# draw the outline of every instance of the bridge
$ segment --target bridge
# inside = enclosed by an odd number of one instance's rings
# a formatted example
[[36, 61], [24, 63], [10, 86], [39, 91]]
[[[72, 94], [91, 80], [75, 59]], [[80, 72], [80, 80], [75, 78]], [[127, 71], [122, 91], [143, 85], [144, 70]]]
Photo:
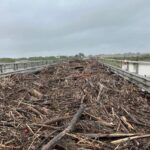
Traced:
[[44, 67], [46, 67], [46, 66], [54, 64], [56, 62], [49, 60], [43, 60], [39, 61], [29, 61], [23, 62], [7, 63], [1, 63], [0, 66], [0, 76], [3, 77], [1, 76], [6, 76], [11, 74], [22, 73], [27, 72], [31, 72], [35, 71], [40, 70]]
[[[148, 91], [149, 89], [149, 83], [148, 79], [125, 71], [96, 59], [89, 59], [87, 60], [71, 60], [65, 63], [55, 62], [37, 62], [15, 63], [11, 64], [11, 71], [3, 67], [9, 64], [3, 64], [1, 76], [3, 73], [8, 75], [16, 73], [15, 75], [1, 78], [0, 87], [0, 111], [0, 126], [1, 130], [0, 134], [1, 140], [0, 148], [5, 149], [36, 149], [36, 150], [54, 147], [56, 149], [65, 149], [67, 143], [67, 149], [83, 148], [83, 144], [90, 149], [115, 149], [119, 146], [121, 150], [127, 147], [135, 147], [143, 149], [147, 149], [150, 138], [150, 114], [149, 116], [150, 108], [149, 99], [150, 95], [146, 92], [141, 92], [140, 89]], [[27, 73], [34, 70], [35, 68], [44, 70], [33, 73]], [[24, 74], [17, 74], [21, 72], [28, 72]], [[126, 80], [133, 82], [133, 84]], [[134, 84], [137, 84], [139, 88]], [[77, 147], [71, 147], [72, 145]], [[136, 142], [140, 144], [135, 144]]]
[[[57, 63], [50, 60], [43, 60], [39, 61], [32, 61], [22, 62], [10, 63], [6, 63], [0, 64], [0, 77], [7, 76], [7, 75], [19, 73], [32, 72], [39, 70], [43, 69], [41, 68]], [[147, 78], [143, 76], [133, 73], [123, 70], [120, 68], [116, 66], [108, 64], [106, 60], [102, 59], [98, 59], [99, 63], [103, 64], [106, 67], [110, 69], [110, 70], [116, 74], [117, 74], [127, 80], [135, 84], [141, 88], [141, 90], [146, 91], [150, 93], [150, 78]], [[62, 62], [65, 60], [60, 60], [56, 62], [58, 63]], [[118, 62], [120, 62], [119, 60]]]

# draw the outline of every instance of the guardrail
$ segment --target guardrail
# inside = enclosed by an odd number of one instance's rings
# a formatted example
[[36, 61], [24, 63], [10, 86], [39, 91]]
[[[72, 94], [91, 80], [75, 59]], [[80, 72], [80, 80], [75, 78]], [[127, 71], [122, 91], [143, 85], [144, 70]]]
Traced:
[[120, 60], [114, 59], [100, 58], [97, 58], [97, 59], [102, 61], [104, 63], [112, 65], [117, 67], [120, 68], [122, 67], [122, 62], [124, 61]]
[[[55, 62], [50, 60], [45, 60], [47, 61], [32, 61], [24, 62], [10, 63], [0, 64], [0, 75], [4, 75], [16, 73], [25, 71], [29, 70], [40, 69], [45, 66], [54, 64]], [[128, 80], [132, 82], [144, 90], [150, 93], [150, 79], [136, 74], [125, 71], [119, 68], [103, 62], [99, 60], [100, 63], [107, 67], [111, 69], [111, 71]], [[60, 60], [56, 62], [58, 63], [59, 62], [62, 62], [62, 60]]]
[[115, 73], [129, 81], [135, 84], [141, 88], [141, 89], [150, 93], [150, 79], [136, 74], [128, 72], [129, 71], [125, 71], [117, 67], [104, 63], [100, 61], [100, 63], [101, 63], [105, 66], [111, 69], [111, 71]]
[[14, 73], [21, 72], [26, 70], [30, 70], [34, 69], [41, 68], [50, 64], [54, 63], [53, 61], [49, 60], [44, 60], [46, 61], [42, 60], [44, 61], [30, 61], [24, 62], [8, 63], [0, 64], [0, 75], [2, 75]]
[[148, 61], [137, 61], [125, 59], [111, 59], [105, 58], [101, 58], [101, 60], [106, 60], [112, 62], [117, 62], [121, 63], [125, 62], [134, 63], [146, 64], [150, 64], [150, 62]]

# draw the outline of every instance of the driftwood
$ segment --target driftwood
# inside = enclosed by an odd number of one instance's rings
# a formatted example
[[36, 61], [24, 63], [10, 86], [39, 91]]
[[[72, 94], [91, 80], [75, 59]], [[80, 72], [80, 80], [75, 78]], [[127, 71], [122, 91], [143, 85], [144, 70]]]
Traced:
[[45, 142], [54, 134], [58, 131], [56, 130], [54, 131], [47, 136], [36, 148], [36, 150], [40, 150], [40, 149]]
[[128, 122], [125, 116], [123, 116], [120, 118], [123, 123], [129, 128], [127, 129], [131, 129], [134, 130], [133, 126]]
[[[42, 118], [42, 116], [41, 112], [40, 112], [35, 108], [33, 108], [37, 106], [32, 107], [34, 106], [32, 105], [27, 103], [21, 102], [19, 102], [18, 106], [22, 105], [27, 109], [31, 111], [37, 115], [38, 116]], [[19, 110], [20, 111], [22, 109], [17, 109], [17, 112]], [[16, 102], [16, 101], [15, 100], [15, 102]], [[22, 110], [22, 112], [23, 112], [23, 111]], [[25, 112], [25, 111], [24, 110], [24, 112]]]
[[104, 85], [99, 82], [98, 81], [99, 89], [98, 95], [96, 101], [98, 103], [100, 103], [100, 99], [102, 91], [104, 87]]
[[[76, 60], [69, 62], [59, 64], [55, 64], [51, 67], [47, 67], [42, 70], [35, 73], [19, 74], [13, 75], [0, 79], [0, 143], [1, 141], [0, 149], [16, 149], [16, 148], [28, 150], [39, 148], [39, 150], [51, 140], [54, 144], [52, 149], [74, 150], [89, 149], [102, 149], [106, 150], [123, 149], [148, 149], [150, 138], [141, 139], [136, 137], [150, 134], [150, 126], [149, 122], [150, 118], [150, 105], [149, 101], [150, 97], [148, 93], [141, 92], [137, 87], [112, 72], [104, 66], [100, 64], [94, 59], [91, 60]], [[86, 110], [80, 118], [75, 124], [73, 132], [66, 130], [74, 115], [78, 110], [81, 104], [86, 104]], [[121, 140], [115, 144], [111, 144], [117, 140]], [[128, 140], [133, 138], [135, 140]], [[63, 132], [65, 129], [66, 133]]]
[[95, 139], [103, 139], [103, 138], [107, 139], [118, 138], [127, 137], [131, 137], [136, 135], [138, 134], [130, 133], [126, 133], [128, 134], [122, 133], [118, 133], [108, 134], [104, 134], [98, 133], [96, 134], [85, 134], [85, 136]]
[[20, 149], [19, 145], [18, 147], [3, 145], [5, 144], [0, 144], [0, 148], [7, 149]]
[[48, 150], [53, 148], [51, 147], [54, 147], [58, 141], [62, 139], [65, 135], [65, 134], [73, 131], [76, 123], [79, 119], [85, 109], [85, 105], [83, 104], [82, 103], [79, 109], [76, 114], [75, 114], [68, 127], [63, 131], [56, 136], [51, 140], [44, 146], [43, 146], [42, 150]]
[[137, 139], [145, 138], [149, 138], [150, 136], [150, 134], [146, 134], [148, 135], [142, 135], [130, 137], [125, 138], [117, 140], [110, 142], [113, 144], [118, 144], [129, 141]]
[[36, 82], [33, 82], [34, 85], [40, 87], [40, 88], [43, 87], [43, 84], [40, 83], [35, 81]]
[[100, 124], [104, 126], [111, 127], [115, 126], [112, 124], [114, 123], [111, 123], [107, 122], [99, 117], [95, 117], [94, 115], [90, 114], [87, 112], [85, 112], [85, 115], [87, 115], [96, 121]]
[[40, 99], [41, 98], [43, 97], [43, 94], [36, 90], [37, 89], [33, 89], [30, 91], [31, 95], [32, 95]]
[[145, 126], [150, 127], [150, 125], [144, 124], [140, 122], [131, 114], [124, 108], [121, 107], [122, 109], [128, 116], [134, 123], [141, 126]]
[[109, 144], [107, 144], [101, 141], [92, 139], [93, 138], [88, 137], [84, 135], [77, 134], [77, 135], [69, 133], [66, 133], [66, 135], [74, 139], [78, 140], [78, 145], [79, 143], [83, 143], [86, 145], [84, 146], [90, 145], [90, 148], [92, 145], [92, 148], [96, 148], [101, 149], [101, 146], [106, 146], [104, 147], [113, 149], [113, 146]]
[[33, 112], [41, 118], [42, 118], [42, 114], [37, 110], [31, 106], [26, 106], [26, 108]]
[[51, 124], [62, 121], [63, 120], [69, 119], [70, 117], [71, 116], [66, 116], [64, 117], [60, 117], [54, 118], [43, 123], [47, 125]]

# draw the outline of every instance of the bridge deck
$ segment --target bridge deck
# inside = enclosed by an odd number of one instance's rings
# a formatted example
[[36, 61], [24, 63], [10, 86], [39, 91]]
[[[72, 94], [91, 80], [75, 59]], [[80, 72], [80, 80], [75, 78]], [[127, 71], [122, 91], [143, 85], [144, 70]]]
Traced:
[[[1, 141], [0, 148], [29, 149], [40, 149], [54, 137], [68, 126], [71, 120], [78, 110], [82, 102], [87, 106], [75, 126], [74, 132], [68, 134], [59, 141], [53, 145], [55, 149], [66, 149], [66, 147], [70, 150], [85, 148], [86, 149], [115, 149], [117, 145], [122, 149], [135, 147], [136, 148], [146, 149], [149, 145], [150, 138], [150, 122], [149, 124], [150, 116], [150, 95], [141, 91], [137, 86], [129, 82], [111, 71], [105, 66], [94, 60], [89, 60], [81, 61], [77, 60], [66, 63], [53, 65], [46, 68], [39, 72], [27, 74], [17, 74], [4, 78], [0, 78], [0, 114], [0, 136]], [[130, 139], [124, 140], [127, 137], [133, 137]], [[131, 140], [135, 138], [134, 142]]]

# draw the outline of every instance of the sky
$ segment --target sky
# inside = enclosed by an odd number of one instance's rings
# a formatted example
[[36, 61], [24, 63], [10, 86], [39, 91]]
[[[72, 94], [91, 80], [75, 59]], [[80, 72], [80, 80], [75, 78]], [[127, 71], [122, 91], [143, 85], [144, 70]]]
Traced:
[[150, 53], [150, 0], [127, 0], [123, 1], [119, 0], [0, 0], [0, 57], [22, 57], [39, 56], [62, 55], [74, 55], [81, 52], [87, 55], [120, 53], [133, 52]]

